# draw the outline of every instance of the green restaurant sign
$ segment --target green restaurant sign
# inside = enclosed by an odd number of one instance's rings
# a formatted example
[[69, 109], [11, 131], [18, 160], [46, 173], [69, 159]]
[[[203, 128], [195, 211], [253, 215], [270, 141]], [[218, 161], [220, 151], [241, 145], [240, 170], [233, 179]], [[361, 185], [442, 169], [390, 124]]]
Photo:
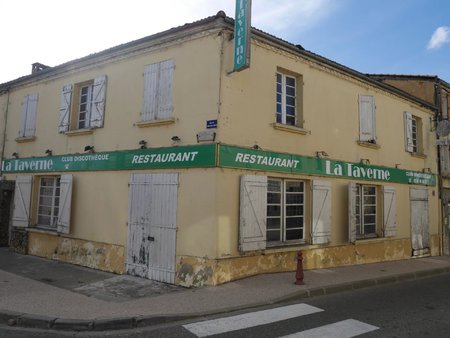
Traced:
[[351, 179], [432, 186], [436, 184], [435, 174], [386, 167], [376, 166], [311, 157], [244, 148], [219, 144], [207, 144], [203, 145], [125, 151], [103, 152], [88, 154], [74, 154], [55, 156], [9, 159], [2, 161], [1, 166], [2, 173], [29, 173], [52, 172], [85, 171], [134, 170], [151, 169], [218, 167], [267, 171]]

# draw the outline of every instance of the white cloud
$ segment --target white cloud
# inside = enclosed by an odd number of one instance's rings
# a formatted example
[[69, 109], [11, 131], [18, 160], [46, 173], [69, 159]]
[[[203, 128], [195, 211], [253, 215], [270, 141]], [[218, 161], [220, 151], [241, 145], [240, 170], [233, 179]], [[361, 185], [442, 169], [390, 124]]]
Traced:
[[427, 47], [427, 49], [435, 49], [440, 48], [443, 44], [448, 43], [450, 42], [450, 27], [444, 26], [440, 26], [442, 27], [438, 27], [432, 35]]

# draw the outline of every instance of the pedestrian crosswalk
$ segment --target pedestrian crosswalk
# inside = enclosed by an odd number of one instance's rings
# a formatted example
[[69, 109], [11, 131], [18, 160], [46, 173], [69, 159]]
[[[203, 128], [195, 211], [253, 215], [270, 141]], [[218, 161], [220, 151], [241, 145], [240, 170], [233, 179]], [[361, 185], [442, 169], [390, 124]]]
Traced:
[[[198, 337], [207, 337], [212, 335], [225, 333], [273, 323], [316, 313], [324, 311], [325, 310], [303, 303], [280, 307], [272, 309], [252, 312], [234, 316], [226, 317], [183, 325], [183, 327]], [[345, 320], [294, 333], [280, 338], [328, 337], [343, 338], [349, 338], [379, 329], [378, 327], [352, 319]]]

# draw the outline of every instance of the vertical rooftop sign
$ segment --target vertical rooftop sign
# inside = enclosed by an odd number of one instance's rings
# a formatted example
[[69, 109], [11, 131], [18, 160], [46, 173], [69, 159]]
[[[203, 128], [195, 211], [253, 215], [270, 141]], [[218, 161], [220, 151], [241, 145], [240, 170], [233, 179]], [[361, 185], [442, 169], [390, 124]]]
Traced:
[[235, 38], [234, 55], [234, 71], [240, 71], [250, 66], [250, 51], [251, 39], [250, 35], [251, 29], [251, 0], [236, 0], [235, 27], [234, 40]]

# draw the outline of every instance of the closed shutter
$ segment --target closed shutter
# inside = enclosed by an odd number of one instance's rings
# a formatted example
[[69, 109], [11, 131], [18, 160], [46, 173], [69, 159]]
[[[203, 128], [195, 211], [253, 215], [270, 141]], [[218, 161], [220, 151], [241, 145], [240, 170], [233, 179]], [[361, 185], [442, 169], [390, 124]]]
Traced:
[[173, 109], [172, 95], [173, 91], [173, 80], [174, 60], [168, 60], [160, 63], [160, 76], [159, 91], [158, 102], [157, 119], [167, 119], [171, 117]]
[[173, 110], [172, 96], [173, 88], [173, 78], [174, 60], [168, 60], [158, 63], [156, 63], [145, 66], [144, 75], [144, 89], [143, 108], [141, 117], [142, 121], [148, 121], [158, 119], [166, 119], [170, 117]]
[[422, 250], [429, 248], [429, 230], [428, 193], [428, 189], [414, 188], [410, 188], [411, 228], [411, 239], [412, 243], [413, 255], [420, 255]]
[[384, 209], [383, 207], [384, 217], [384, 237], [395, 237], [397, 233], [397, 224], [396, 219], [397, 215], [396, 206], [396, 191], [394, 187], [390, 186], [383, 186], [383, 201]]
[[450, 176], [450, 161], [449, 146], [447, 145], [440, 145], [439, 147], [440, 157], [441, 167], [441, 171], [442, 175], [446, 177]]
[[313, 222], [312, 227], [312, 244], [325, 244], [331, 242], [331, 183], [328, 181], [314, 180], [312, 183], [312, 192], [313, 206], [312, 218]]
[[58, 215], [57, 226], [57, 231], [61, 233], [68, 234], [70, 231], [70, 222], [71, 206], [72, 190], [73, 174], [66, 174], [61, 176], [60, 181], [60, 194]]
[[93, 92], [91, 113], [90, 120], [90, 127], [95, 128], [99, 128], [103, 127], [104, 121], [105, 104], [106, 92], [106, 87], [107, 79], [105, 75], [95, 78], [93, 86]]
[[21, 124], [19, 132], [19, 137], [33, 137], [35, 134], [35, 128], [37, 108], [38, 98], [38, 94], [36, 93], [25, 96], [22, 102], [22, 109]]
[[375, 142], [376, 137], [375, 130], [375, 111], [374, 100], [373, 96], [361, 95], [359, 97], [359, 108], [360, 130], [360, 141], [367, 142]]
[[30, 215], [31, 193], [32, 189], [32, 176], [18, 176], [15, 183], [14, 204], [12, 219], [12, 225], [16, 227], [28, 227], [29, 223]]
[[70, 120], [70, 111], [72, 91], [72, 85], [71, 84], [63, 86], [61, 94], [61, 98], [59, 116], [59, 133], [63, 133], [69, 130]]
[[412, 152], [414, 151], [413, 132], [413, 121], [412, 114], [409, 112], [404, 112], [404, 116], [405, 136], [405, 150], [408, 152]]
[[348, 240], [351, 244], [352, 243], [356, 242], [356, 236], [357, 232], [356, 223], [356, 205], [357, 191], [358, 187], [355, 183], [351, 182], [350, 182], [348, 186]]
[[448, 113], [450, 105], [450, 103], [448, 99], [448, 95], [446, 91], [442, 90], [441, 93], [440, 98], [441, 96], [441, 107], [442, 117], [443, 119], [447, 119], [448, 117]]
[[267, 176], [249, 175], [241, 175], [240, 192], [240, 223], [239, 244], [239, 248], [241, 252], [266, 249], [266, 227], [267, 205]]

